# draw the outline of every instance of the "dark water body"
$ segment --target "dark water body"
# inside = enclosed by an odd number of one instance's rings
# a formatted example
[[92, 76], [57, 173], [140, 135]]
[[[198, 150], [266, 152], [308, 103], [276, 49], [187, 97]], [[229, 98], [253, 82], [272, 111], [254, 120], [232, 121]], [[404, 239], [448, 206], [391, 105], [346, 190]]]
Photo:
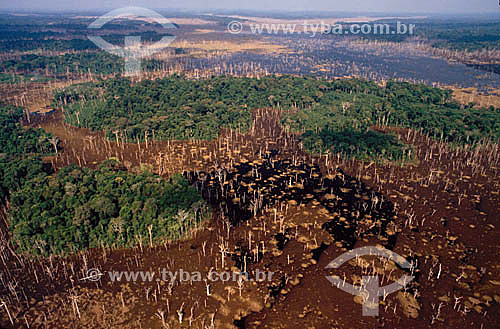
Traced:
[[[232, 225], [236, 225], [251, 218], [267, 207], [273, 207], [279, 202], [289, 202], [293, 200], [298, 205], [316, 201], [331, 214], [332, 219], [324, 224], [322, 228], [331, 234], [337, 242], [341, 242], [344, 247], [349, 249], [353, 248], [358, 239], [368, 236], [378, 237], [381, 244], [391, 249], [396, 241], [396, 234], [387, 232], [387, 225], [393, 221], [395, 214], [393, 204], [382, 195], [374, 191], [363, 183], [339, 170], [334, 176], [323, 176], [319, 167], [301, 163], [294, 163], [290, 160], [275, 160], [269, 157], [258, 162], [238, 164], [231, 172], [222, 169], [211, 172], [189, 172], [184, 175], [196, 186], [206, 201], [227, 218]], [[286, 233], [275, 237], [282, 249], [288, 241]]]
[[399, 79], [431, 85], [451, 85], [459, 87], [475, 87], [482, 91], [500, 88], [500, 75], [495, 73], [482, 70], [459, 63], [451, 63], [441, 58], [437, 58], [409, 44], [398, 48], [379, 45], [370, 45], [357, 42], [320, 38], [297, 37], [293, 39], [280, 37], [274, 37], [273, 41], [284, 45], [294, 50], [290, 53], [272, 54], [259, 54], [243, 52], [210, 59], [184, 58], [180, 60], [187, 69], [215, 67], [222, 62], [231, 70], [224, 73], [246, 74], [251, 66], [253, 71], [261, 70], [269, 73], [286, 74], [313, 75], [331, 78], [336, 77], [353, 76], [378, 81], [392, 79]]

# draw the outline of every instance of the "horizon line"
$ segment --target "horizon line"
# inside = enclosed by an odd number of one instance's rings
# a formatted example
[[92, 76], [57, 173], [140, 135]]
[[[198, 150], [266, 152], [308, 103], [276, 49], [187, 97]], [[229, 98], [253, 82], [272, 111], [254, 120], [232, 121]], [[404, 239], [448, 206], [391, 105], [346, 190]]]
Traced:
[[[340, 14], [373, 15], [389, 14], [408, 15], [424, 14], [425, 15], [475, 15], [479, 14], [481, 15], [500, 16], [500, 12], [482, 11], [473, 12], [469, 11], [443, 11], [439, 12], [433, 11], [381, 11], [371, 10], [361, 11], [339, 10], [305, 9], [265, 9], [267, 10], [245, 8], [237, 9], [215, 8], [193, 8], [171, 7], [156, 8], [152, 7], [143, 7], [157, 11], [173, 11], [196, 12], [203, 12], [203, 14], [209, 14], [212, 12], [222, 12], [226, 13], [249, 12], [260, 14], [273, 13], [302, 14], [312, 14], [317, 13], [323, 16], [327, 14]], [[32, 14], [70, 13], [91, 12], [105, 12], [119, 8], [124, 8], [122, 7], [81, 8], [80, 9], [64, 8], [52, 8], [48, 9], [42, 8], [4, 8], [0, 7], [0, 13], [24, 13], [28, 12]]]

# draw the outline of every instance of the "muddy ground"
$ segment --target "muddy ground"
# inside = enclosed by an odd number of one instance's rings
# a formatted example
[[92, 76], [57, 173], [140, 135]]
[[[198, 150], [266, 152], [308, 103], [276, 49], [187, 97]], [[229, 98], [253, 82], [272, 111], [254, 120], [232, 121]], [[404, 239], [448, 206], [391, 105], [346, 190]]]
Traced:
[[[500, 151], [497, 145], [486, 145], [480, 148], [452, 148], [413, 131], [383, 127], [377, 129], [394, 131], [414, 149], [411, 159], [402, 163], [377, 163], [343, 159], [335, 155], [312, 156], [303, 151], [297, 137], [279, 127], [279, 110], [263, 109], [254, 112], [254, 122], [249, 131], [223, 131], [216, 141], [177, 141], [128, 144], [121, 140], [106, 140], [102, 134], [66, 126], [60, 112], [33, 123], [58, 136], [64, 149], [56, 156], [44, 159], [57, 169], [70, 163], [92, 167], [109, 157], [116, 157], [131, 171], [146, 166], [164, 176], [177, 172], [183, 173], [196, 185], [215, 210], [212, 219], [195, 229], [183, 240], [152, 247], [144, 240], [135, 249], [119, 250], [99, 249], [86, 251], [64, 259], [55, 258], [32, 260], [15, 254], [4, 245], [1, 254], [0, 287], [1, 301], [5, 303], [0, 312], [0, 327], [9, 328], [385, 328], [498, 328], [500, 304], [500, 263], [498, 259], [500, 196]], [[361, 276], [376, 274], [382, 279], [381, 286], [391, 283], [406, 273], [416, 277], [404, 290], [381, 297], [378, 317], [362, 317], [362, 300], [341, 290], [327, 280], [325, 276], [336, 275], [351, 283], [359, 283]], [[111, 282], [107, 271], [154, 271], [158, 276], [163, 268], [171, 271], [200, 272], [205, 280], [210, 271], [249, 272], [249, 281], [186, 281], [175, 280], [143, 282]], [[380, 245], [405, 257], [413, 265], [407, 270], [399, 268], [392, 262], [372, 257], [355, 259], [336, 269], [324, 268], [336, 257], [353, 248]], [[271, 280], [257, 281], [255, 270], [273, 273]], [[90, 268], [105, 274], [96, 281], [89, 277]]]

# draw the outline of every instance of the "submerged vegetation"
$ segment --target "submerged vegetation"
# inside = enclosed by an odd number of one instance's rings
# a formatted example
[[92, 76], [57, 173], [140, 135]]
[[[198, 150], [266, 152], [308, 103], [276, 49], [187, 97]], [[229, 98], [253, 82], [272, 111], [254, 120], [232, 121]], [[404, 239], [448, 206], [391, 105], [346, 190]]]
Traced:
[[[500, 263], [491, 256], [498, 246], [500, 201], [500, 104], [498, 75], [475, 70], [499, 71], [498, 29], [488, 19], [475, 30], [468, 17], [383, 17], [379, 15], [342, 17], [331, 13], [274, 13], [215, 10], [210, 16], [202, 11], [168, 10], [157, 13], [175, 23], [176, 43], [143, 60], [143, 74], [128, 80], [118, 75], [123, 69], [123, 59], [103, 52], [86, 37], [95, 34], [122, 48], [128, 35], [139, 37], [143, 49], [163, 36], [165, 20], [155, 15], [140, 18], [136, 7], [107, 13], [97, 10], [48, 14], [27, 11], [17, 14], [0, 13], [0, 87], [4, 101], [14, 106], [0, 106], [0, 313], [0, 328], [204, 328], [238, 327], [295, 328], [360, 327], [359, 320], [368, 304], [359, 295], [352, 300], [329, 278], [342, 277], [360, 291], [371, 285], [362, 276], [376, 274], [381, 287], [399, 281], [405, 289], [383, 297], [377, 317], [363, 317], [361, 328], [498, 327]], [[366, 35], [326, 35], [303, 33], [230, 34], [227, 26], [237, 16], [247, 31], [255, 23], [288, 27], [300, 21], [342, 23], [345, 28], [354, 23], [417, 22], [417, 35]], [[344, 259], [361, 248], [379, 251], [365, 256], [358, 256], [336, 268], [323, 266], [332, 259]], [[450, 86], [454, 92], [421, 85], [397, 82], [391, 79]], [[88, 28], [95, 19], [113, 18], [96, 31]], [[349, 76], [362, 77], [378, 83], [345, 78]], [[432, 23], [436, 34], [423, 34]], [[134, 10], [131, 23], [123, 14]], [[478, 100], [490, 108], [476, 108]]]

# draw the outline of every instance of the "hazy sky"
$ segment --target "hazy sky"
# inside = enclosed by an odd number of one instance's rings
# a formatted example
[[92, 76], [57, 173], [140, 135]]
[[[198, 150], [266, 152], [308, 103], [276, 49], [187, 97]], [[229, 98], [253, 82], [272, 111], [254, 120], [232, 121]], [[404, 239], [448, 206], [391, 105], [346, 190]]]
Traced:
[[102, 10], [118, 8], [131, 5], [144, 7], [152, 9], [169, 8], [204, 9], [241, 9], [295, 11], [321, 11], [325, 10], [332, 11], [368, 12], [403, 12], [410, 13], [414, 12], [437, 13], [466, 13], [481, 12], [500, 13], [500, 8], [498, 0], [308, 0], [248, 0], [244, 1], [228, 0], [82, 0], [0, 0], [0, 9], [7, 9], [62, 10], [93, 9]]

